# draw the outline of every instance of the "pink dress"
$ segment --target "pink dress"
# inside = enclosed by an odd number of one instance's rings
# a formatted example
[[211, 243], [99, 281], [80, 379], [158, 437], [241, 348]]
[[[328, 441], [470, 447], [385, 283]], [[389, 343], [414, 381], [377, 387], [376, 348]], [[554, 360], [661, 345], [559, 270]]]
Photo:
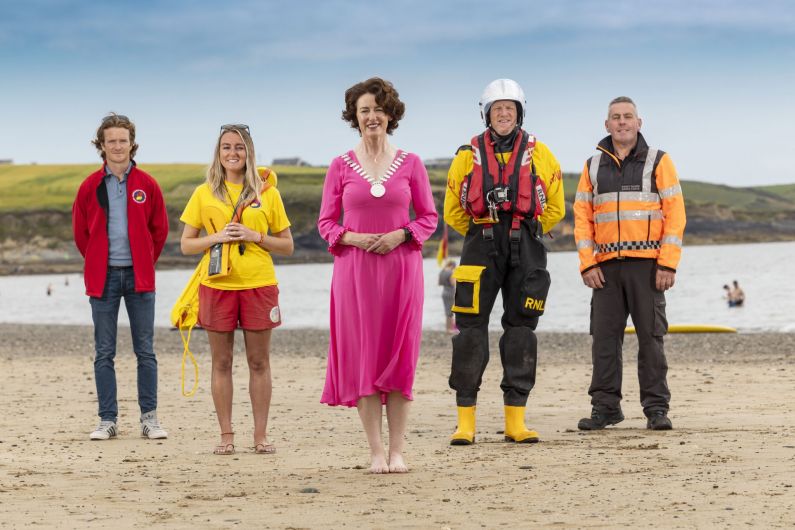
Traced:
[[[326, 379], [321, 403], [355, 407], [359, 398], [378, 393], [384, 403], [388, 392], [398, 391], [408, 399], [413, 399], [412, 390], [421, 341], [424, 292], [423, 268], [421, 250], [423, 242], [435, 231], [438, 217], [425, 168], [418, 156], [398, 150], [384, 185], [385, 194], [378, 198], [371, 195], [371, 185], [365, 178], [353, 151], [333, 160], [326, 175], [318, 224], [320, 235], [329, 243], [329, 251], [335, 256], [330, 299], [330, 339]], [[384, 233], [405, 227], [409, 228], [413, 238], [385, 255], [367, 252], [357, 247], [340, 244], [340, 239], [345, 231], [365, 233]], [[409, 214], [410, 204], [416, 214], [413, 221]]]

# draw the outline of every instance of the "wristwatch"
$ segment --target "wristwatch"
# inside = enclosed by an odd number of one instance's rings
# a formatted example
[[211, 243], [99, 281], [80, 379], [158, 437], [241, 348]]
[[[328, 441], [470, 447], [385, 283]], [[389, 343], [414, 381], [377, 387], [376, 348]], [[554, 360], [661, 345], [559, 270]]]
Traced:
[[411, 231], [408, 228], [404, 227], [403, 230], [405, 238], [405, 241], [403, 242], [408, 242], [412, 240], [413, 238]]

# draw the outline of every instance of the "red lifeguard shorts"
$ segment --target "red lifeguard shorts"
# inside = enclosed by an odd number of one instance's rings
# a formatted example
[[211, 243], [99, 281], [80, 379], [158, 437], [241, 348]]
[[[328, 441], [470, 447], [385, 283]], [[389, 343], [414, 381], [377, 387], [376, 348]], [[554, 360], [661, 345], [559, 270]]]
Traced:
[[199, 308], [198, 321], [201, 326], [209, 331], [222, 332], [234, 331], [240, 322], [240, 327], [245, 330], [258, 331], [276, 328], [281, 324], [281, 317], [278, 302], [278, 287], [274, 285], [242, 290], [220, 290], [200, 285], [199, 292]]

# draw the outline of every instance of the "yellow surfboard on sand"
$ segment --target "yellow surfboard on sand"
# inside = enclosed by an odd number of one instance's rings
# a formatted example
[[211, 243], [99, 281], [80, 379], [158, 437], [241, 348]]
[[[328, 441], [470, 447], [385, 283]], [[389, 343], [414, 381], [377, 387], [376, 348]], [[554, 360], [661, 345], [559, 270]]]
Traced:
[[[736, 329], [731, 327], [718, 325], [696, 324], [682, 324], [680, 325], [669, 325], [668, 330], [669, 333], [737, 333]], [[630, 326], [625, 328], [625, 333], [634, 334], [636, 329], [632, 326]]]

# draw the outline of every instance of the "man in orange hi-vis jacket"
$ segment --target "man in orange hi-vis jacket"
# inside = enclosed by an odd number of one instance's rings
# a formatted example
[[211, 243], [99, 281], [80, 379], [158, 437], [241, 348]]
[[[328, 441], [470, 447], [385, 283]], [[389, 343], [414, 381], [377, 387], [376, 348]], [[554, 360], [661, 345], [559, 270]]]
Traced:
[[578, 424], [579, 430], [598, 430], [624, 420], [620, 405], [622, 377], [622, 344], [628, 315], [632, 316], [638, 339], [638, 372], [641, 401], [649, 430], [668, 430], [673, 427], [668, 415], [670, 397], [663, 337], [667, 332], [664, 292], [674, 286], [686, 220], [682, 191], [673, 162], [666, 152], [648, 146], [640, 131], [642, 122], [633, 101], [627, 97], [618, 97], [610, 102], [605, 126], [609, 134], [597, 145], [597, 153], [587, 161], [579, 182], [574, 204], [575, 234], [583, 283], [592, 289], [591, 322], [593, 375], [589, 391], [592, 407], [591, 417], [581, 419]]

